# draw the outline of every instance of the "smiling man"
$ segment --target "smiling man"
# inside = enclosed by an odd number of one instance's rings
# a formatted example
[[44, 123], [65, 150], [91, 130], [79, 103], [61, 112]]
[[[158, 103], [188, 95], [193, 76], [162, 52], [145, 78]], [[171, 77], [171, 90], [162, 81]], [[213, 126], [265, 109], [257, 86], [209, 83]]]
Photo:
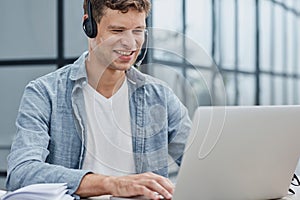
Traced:
[[12, 145], [11, 152], [8, 158], [7, 190], [14, 190], [24, 186], [36, 183], [68, 183], [68, 193], [77, 197], [85, 197], [98, 196], [106, 194], [125, 197], [139, 195], [144, 195], [152, 199], [159, 199], [159, 194], [170, 200], [174, 189], [173, 183], [168, 179], [168, 159], [170, 155], [176, 164], [180, 165], [191, 123], [186, 109], [176, 96], [166, 84], [150, 76], [143, 74], [133, 67], [145, 40], [146, 19], [150, 10], [150, 0], [84, 0], [84, 7], [83, 26], [88, 38], [89, 50], [71, 64], [30, 82], [25, 89], [16, 122], [17, 128], [17, 133]]

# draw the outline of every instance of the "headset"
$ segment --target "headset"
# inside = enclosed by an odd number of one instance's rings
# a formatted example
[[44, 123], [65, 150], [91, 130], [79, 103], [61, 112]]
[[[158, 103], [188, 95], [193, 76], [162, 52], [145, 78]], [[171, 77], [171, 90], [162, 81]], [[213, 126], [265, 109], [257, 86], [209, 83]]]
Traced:
[[90, 0], [87, 0], [88, 7], [87, 12], [88, 18], [85, 19], [83, 23], [83, 29], [86, 35], [90, 38], [95, 38], [97, 35], [97, 24], [93, 17], [92, 12], [92, 5]]
[[[89, 38], [95, 38], [97, 35], [97, 24], [94, 18], [93, 19], [92, 10], [92, 5], [90, 0], [87, 0], [88, 7], [87, 12], [88, 17], [85, 19], [82, 26], [85, 33]], [[142, 62], [146, 56], [148, 44], [148, 30], [145, 30], [145, 36], [146, 41], [144, 45], [143, 46], [144, 51], [141, 57], [141, 55], [140, 54], [141, 59], [135, 64], [137, 68], [138, 67], [141, 67], [139, 66], [143, 63]]]

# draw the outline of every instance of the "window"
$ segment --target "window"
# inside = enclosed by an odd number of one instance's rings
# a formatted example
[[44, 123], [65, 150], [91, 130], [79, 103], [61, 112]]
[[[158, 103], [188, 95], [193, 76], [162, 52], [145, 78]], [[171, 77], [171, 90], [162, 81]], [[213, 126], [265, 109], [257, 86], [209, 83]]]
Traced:
[[[154, 48], [157, 53], [147, 55], [149, 59], [155, 63], [157, 70], [145, 69], [149, 73], [157, 77], [162, 72], [158, 66], [163, 63], [168, 66], [170, 71], [176, 68], [174, 76], [181, 77], [192, 85], [205, 79], [208, 88], [198, 86], [194, 92], [198, 99], [194, 103], [185, 102], [192, 113], [195, 107], [202, 104], [207, 105], [221, 104], [230, 105], [261, 105], [300, 104], [299, 92], [300, 88], [299, 48], [300, 2], [296, 0], [281, 1], [271, 0], [229, 0], [225, 1], [217, 0], [184, 0], [172, 1], [152, 0], [154, 10], [149, 20], [151, 25], [156, 28], [173, 30], [172, 34], [167, 33], [161, 40], [165, 46], [173, 45], [176, 50], [181, 49], [180, 59], [160, 53]], [[171, 85], [181, 96], [190, 97], [189, 91], [185, 88], [178, 92], [180, 82], [174, 81]], [[209, 91], [215, 97], [226, 100], [212, 101], [207, 100], [207, 96], [203, 96], [207, 88], [215, 91]], [[223, 89], [216, 90], [216, 83], [222, 81]], [[214, 60], [215, 67], [211, 67], [209, 60]], [[196, 77], [197, 72], [201, 72], [201, 76]], [[170, 4], [176, 8], [170, 10]], [[171, 75], [163, 79], [171, 79]], [[206, 57], [202, 54], [206, 51]]]

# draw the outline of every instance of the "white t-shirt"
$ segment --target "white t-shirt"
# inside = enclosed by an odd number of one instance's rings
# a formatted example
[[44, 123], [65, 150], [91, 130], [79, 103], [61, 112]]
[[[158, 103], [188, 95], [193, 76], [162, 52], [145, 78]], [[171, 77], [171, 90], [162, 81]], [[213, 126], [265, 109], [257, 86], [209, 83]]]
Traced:
[[96, 173], [113, 176], [120, 176], [135, 173], [135, 169], [132, 145], [132, 139], [130, 121], [128, 94], [128, 87], [126, 79], [120, 88], [111, 98], [106, 98], [99, 93], [88, 84], [83, 89], [85, 103], [85, 107], [87, 115], [87, 130], [86, 153], [83, 165], [83, 169], [91, 170]]

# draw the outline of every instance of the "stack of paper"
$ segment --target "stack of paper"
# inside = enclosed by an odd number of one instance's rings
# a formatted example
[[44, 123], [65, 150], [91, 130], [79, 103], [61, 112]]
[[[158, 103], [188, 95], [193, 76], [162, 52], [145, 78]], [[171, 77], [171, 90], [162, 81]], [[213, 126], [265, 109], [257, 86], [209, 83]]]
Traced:
[[0, 198], [7, 192], [3, 190], [2, 190], [0, 190]]
[[67, 184], [65, 183], [51, 183], [49, 184], [35, 184], [24, 187], [19, 189], [12, 192], [8, 192], [0, 198], [2, 199], [0, 200], [73, 200], [74, 198], [68, 194], [67, 193]]

